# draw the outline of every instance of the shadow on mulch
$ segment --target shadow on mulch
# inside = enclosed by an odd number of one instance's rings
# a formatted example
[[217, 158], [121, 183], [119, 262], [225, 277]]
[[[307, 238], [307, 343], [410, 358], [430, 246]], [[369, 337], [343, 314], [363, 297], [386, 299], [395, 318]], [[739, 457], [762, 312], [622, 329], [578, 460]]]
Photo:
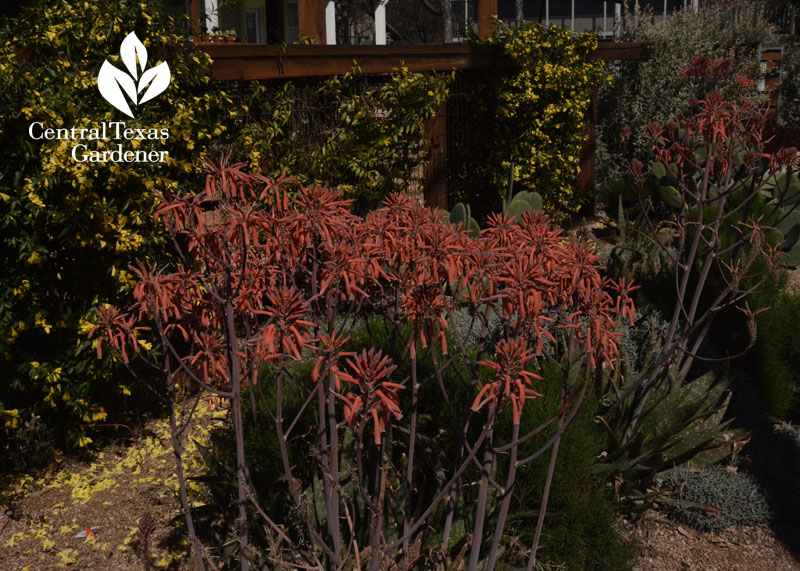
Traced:
[[732, 402], [730, 411], [735, 418], [736, 425], [750, 428], [752, 432], [750, 442], [742, 449], [741, 456], [752, 462], [749, 470], [766, 494], [772, 514], [770, 526], [778, 539], [785, 545], [795, 559], [800, 561], [800, 429], [796, 428], [798, 418], [792, 418], [794, 427], [787, 424], [776, 424], [762, 412], [761, 400], [755, 380], [744, 371], [739, 371], [734, 381]]

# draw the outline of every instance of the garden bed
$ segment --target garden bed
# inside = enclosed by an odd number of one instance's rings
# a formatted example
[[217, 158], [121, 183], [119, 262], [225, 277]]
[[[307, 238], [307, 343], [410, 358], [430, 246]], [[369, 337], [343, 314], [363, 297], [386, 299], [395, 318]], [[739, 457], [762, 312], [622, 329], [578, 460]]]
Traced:
[[635, 522], [627, 521], [625, 525], [628, 537], [638, 541], [641, 550], [635, 566], [636, 571], [673, 571], [677, 569], [700, 569], [704, 571], [751, 571], [755, 569], [768, 569], [785, 571], [800, 570], [800, 565], [787, 548], [766, 525], [733, 527], [720, 532], [700, 532], [677, 523], [658, 511], [651, 511]]

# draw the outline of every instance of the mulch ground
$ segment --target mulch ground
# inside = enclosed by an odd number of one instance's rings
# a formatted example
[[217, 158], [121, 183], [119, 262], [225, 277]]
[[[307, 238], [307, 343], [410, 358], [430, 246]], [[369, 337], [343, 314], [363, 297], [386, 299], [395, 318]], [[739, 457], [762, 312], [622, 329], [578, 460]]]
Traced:
[[677, 523], [656, 510], [646, 513], [638, 522], [626, 524], [628, 537], [638, 539], [641, 552], [636, 565], [636, 571], [668, 571], [681, 570], [714, 571], [800, 571], [800, 563], [767, 526], [731, 527], [721, 532], [700, 532]]
[[[140, 519], [148, 513], [156, 522], [147, 557], [153, 568], [191, 569], [186, 540], [175, 534], [175, 521], [181, 517], [174, 473], [174, 461], [167, 424], [163, 419], [148, 423], [148, 429], [129, 446], [106, 446], [90, 463], [64, 462], [39, 478], [23, 477], [0, 485], [10, 485], [15, 492], [15, 501], [0, 516], [0, 571], [37, 571], [61, 569], [133, 570], [145, 568], [138, 532]], [[635, 521], [623, 521], [627, 537], [638, 541], [641, 552], [636, 564], [637, 571], [667, 571], [688, 569], [702, 571], [800, 571], [800, 563], [767, 526], [733, 527], [719, 533], [702, 533], [677, 523], [658, 511], [649, 511]], [[225, 414], [210, 405], [198, 407], [199, 414], [186, 435], [184, 460], [188, 474], [199, 475], [203, 469], [195, 441], [206, 444], [214, 424]], [[102, 526], [84, 539], [75, 536], [93, 526]], [[199, 489], [191, 488], [193, 501], [201, 502]]]
[[[172, 519], [181, 517], [177, 492], [178, 484], [175, 475], [175, 461], [166, 420], [156, 420], [148, 423], [148, 429], [130, 447], [110, 446], [100, 451], [91, 463], [66, 462], [38, 478], [24, 477], [5, 483], [15, 490], [14, 502], [0, 516], [0, 569], [11, 571], [37, 571], [64, 568], [110, 570], [143, 569], [145, 555], [154, 568], [185, 568], [188, 544], [184, 538], [174, 536], [175, 525]], [[184, 438], [184, 461], [188, 474], [200, 474], [202, 467], [195, 441], [207, 442], [214, 420], [224, 414], [210, 406], [200, 405], [198, 414]], [[147, 555], [142, 552], [138, 531], [140, 521], [147, 513], [156, 523], [150, 539]], [[200, 501], [199, 489], [190, 487], [195, 503]], [[98, 525], [96, 532], [88, 531]], [[75, 537], [82, 532], [86, 537]]]

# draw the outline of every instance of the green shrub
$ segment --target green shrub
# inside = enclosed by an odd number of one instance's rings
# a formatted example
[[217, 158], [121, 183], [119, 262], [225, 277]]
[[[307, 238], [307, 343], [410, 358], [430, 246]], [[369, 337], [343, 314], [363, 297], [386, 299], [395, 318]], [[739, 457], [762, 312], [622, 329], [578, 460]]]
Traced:
[[[707, 91], [720, 89], [726, 98], [734, 100], [740, 96], [758, 98], [755, 87], [744, 87], [735, 81], [737, 75], [756, 80], [759, 76], [757, 52], [759, 43], [780, 45], [779, 38], [756, 4], [741, 1], [703, 4], [696, 14], [691, 8], [673, 12], [665, 25], [660, 18], [652, 19], [652, 9], [626, 13], [620, 39], [624, 41], [646, 42], [652, 46], [649, 57], [642, 61], [621, 62], [617, 65], [613, 87], [601, 89], [597, 138], [597, 156], [598, 182], [603, 183], [623, 176], [632, 157], [649, 164], [651, 143], [645, 138], [648, 126], [655, 121], [665, 125], [689, 111], [693, 99], [702, 98]], [[684, 75], [683, 70], [690, 67], [692, 59], [700, 56], [713, 59], [723, 58], [731, 62], [731, 67], [713, 78]], [[628, 137], [621, 138], [624, 128], [630, 129]]]
[[800, 428], [783, 422], [772, 426], [767, 425], [754, 432], [750, 441], [741, 453], [752, 461], [751, 472], [757, 479], [761, 487], [766, 493], [772, 509], [774, 529], [796, 530], [800, 522], [800, 497], [797, 492], [797, 486], [800, 479]]
[[784, 52], [783, 66], [781, 78], [781, 100], [780, 119], [782, 123], [796, 127], [800, 127], [800, 44], [793, 43], [786, 46]]
[[797, 401], [797, 395], [800, 384], [800, 329], [797, 325], [800, 321], [800, 294], [783, 291], [774, 296], [767, 304], [770, 309], [758, 315], [756, 343], [750, 358], [762, 393], [766, 414], [775, 419], [786, 418]]
[[768, 522], [770, 515], [770, 509], [764, 493], [749, 473], [732, 471], [722, 466], [713, 466], [702, 471], [691, 474], [685, 469], [676, 470], [664, 483], [666, 487], [676, 492], [676, 499], [666, 502], [667, 511], [680, 521], [702, 531], [721, 530], [732, 525], [751, 525]]
[[[571, 569], [616, 570], [630, 569], [636, 547], [624, 541], [617, 527], [617, 516], [610, 490], [597, 484], [593, 469], [596, 456], [602, 452], [606, 440], [602, 429], [593, 421], [599, 399], [591, 400], [564, 434], [551, 491], [539, 560], [548, 565]], [[236, 511], [235, 456], [232, 429], [218, 432], [204, 458], [209, 472], [198, 480], [206, 484], [207, 502], [194, 510], [203, 537], [223, 564], [236, 565], [233, 553], [226, 554], [224, 546], [234, 540]], [[253, 459], [248, 466], [256, 494], [264, 510], [277, 520], [295, 521], [284, 487], [273, 485], [284, 476], [277, 458], [278, 441], [273, 432], [258, 427], [270, 419], [259, 397], [256, 401], [257, 418], [245, 415], [246, 452]], [[547, 471], [546, 456], [519, 469], [506, 535], [503, 540], [504, 554], [499, 565], [525, 565], [535, 529], [542, 487]], [[418, 439], [420, 469], [434, 481], [443, 477], [459, 444], [453, 421], [441, 400], [436, 385], [428, 383], [421, 385]], [[312, 476], [319, 459], [318, 443], [308, 436], [318, 422], [316, 407], [310, 407], [296, 427], [291, 442], [293, 468], [297, 477], [315, 484], [303, 490], [312, 518], [324, 517], [324, 502], [318, 480]], [[552, 367], [545, 370], [537, 387], [545, 397], [527, 402], [521, 430], [531, 429], [557, 411], [560, 394], [560, 379]], [[354, 328], [348, 350], [357, 351], [371, 345], [390, 352], [391, 340], [374, 317], [369, 328], [361, 321]], [[457, 508], [449, 549], [454, 556], [468, 541], [472, 524], [468, 507], [476, 494], [474, 487], [466, 486], [464, 505]], [[469, 372], [450, 368], [443, 372], [443, 380], [451, 389], [451, 402], [456, 411], [468, 405], [473, 398], [460, 380]], [[343, 491], [352, 492], [353, 440], [345, 436], [340, 484]], [[275, 399], [275, 371], [268, 367], [263, 369], [258, 386], [274, 411]], [[251, 541], [259, 553], [269, 553], [269, 541], [260, 525], [253, 525]], [[535, 451], [554, 434], [551, 430], [529, 440], [520, 451], [520, 459]], [[298, 388], [285, 402], [284, 413], [288, 419], [303, 405], [302, 389]], [[291, 366], [292, 374], [299, 379], [309, 375], [314, 364], [310, 358]], [[396, 440], [389, 451], [395, 466], [403, 468], [405, 448]], [[508, 439], [511, 411], [506, 411], [498, 425], [498, 438]], [[455, 321], [461, 332], [470, 331], [468, 311], [461, 309]], [[395, 474], [391, 478], [397, 498], [392, 505], [402, 505], [405, 492]], [[433, 366], [428, 358], [419, 362], [419, 377], [431, 374]], [[408, 361], [399, 361], [398, 375], [407, 375], [411, 368]], [[469, 469], [465, 482], [479, 479], [478, 469]], [[474, 348], [478, 342], [473, 329], [465, 341]], [[425, 543], [422, 552], [437, 551], [438, 543]], [[430, 486], [421, 484], [415, 494], [430, 494]], [[495, 481], [504, 481], [505, 473], [499, 468], [494, 475]], [[368, 455], [363, 462], [370, 467], [375, 459]], [[497, 335], [492, 323], [486, 336]], [[392, 510], [387, 509], [386, 517], [393, 517]]]
[[579, 152], [586, 139], [586, 115], [592, 91], [609, 81], [604, 63], [586, 59], [597, 46], [597, 37], [591, 33], [577, 34], [556, 26], [545, 28], [540, 23], [511, 28], [501, 27], [484, 42], [498, 46], [509, 70], [476, 76], [475, 86], [467, 100], [470, 131], [482, 134], [472, 138], [465, 148], [459, 148], [459, 156], [451, 174], [463, 177], [470, 185], [469, 195], [458, 198], [482, 209], [478, 214], [486, 216], [507, 191], [510, 178], [516, 182], [515, 191], [536, 191], [543, 197], [545, 209], [561, 208], [573, 212], [579, 210], [581, 198], [574, 195], [579, 167]]
[[[119, 1], [76, 3], [65, 1], [37, 2], [0, 28], [0, 132], [4, 133], [0, 169], [0, 352], [0, 367], [4, 374], [0, 389], [0, 413], [8, 439], [25, 423], [37, 417], [70, 445], [83, 446], [90, 442], [85, 429], [106, 418], [100, 395], [118, 400], [125, 388], [112, 378], [113, 363], [109, 357], [100, 363], [86, 335], [92, 327], [90, 309], [105, 302], [126, 304], [133, 281], [127, 267], [136, 258], [155, 260], [164, 253], [164, 242], [153, 226], [151, 212], [157, 192], [169, 192], [188, 180], [200, 181], [193, 168], [197, 157], [225, 127], [219, 123], [229, 115], [230, 102], [210, 86], [202, 71], [209, 63], [208, 56], [190, 49], [173, 49], [183, 41], [158, 2], [139, 3]], [[159, 97], [136, 109], [136, 119], [129, 119], [106, 102], [98, 92], [96, 76], [104, 60], [120, 68], [120, 44], [130, 32], [135, 32], [149, 51], [148, 67], [166, 58], [173, 81]], [[28, 132], [32, 122], [41, 122], [44, 128], [93, 128], [101, 122], [125, 121], [129, 128], [169, 129], [166, 141], [98, 141], [95, 148], [115, 150], [118, 142], [128, 147], [169, 151], [167, 163], [76, 162], [72, 159], [70, 140], [33, 140]], [[84, 141], [91, 150], [94, 141]]]
[[[593, 397], [566, 431], [558, 455], [546, 516], [541, 549], [541, 560], [553, 565], [563, 565], [565, 569], [617, 570], [630, 569], [636, 547], [624, 541], [617, 527], [617, 513], [614, 507], [612, 491], [598, 484], [594, 467], [598, 457], [606, 448], [606, 438], [603, 428], [594, 420], [600, 404], [599, 397]], [[547, 470], [547, 462], [539, 461], [528, 464], [520, 469], [512, 507], [514, 530], [509, 531], [510, 536], [517, 532], [523, 547], [531, 543], [538, 513], [530, 507], [537, 505]], [[545, 420], [558, 410], [561, 382], [552, 369], [545, 367], [537, 388], [545, 397], [532, 402], [528, 416], [523, 417], [522, 431]], [[519, 455], [522, 459], [534, 452], [554, 434], [552, 429], [524, 444]]]

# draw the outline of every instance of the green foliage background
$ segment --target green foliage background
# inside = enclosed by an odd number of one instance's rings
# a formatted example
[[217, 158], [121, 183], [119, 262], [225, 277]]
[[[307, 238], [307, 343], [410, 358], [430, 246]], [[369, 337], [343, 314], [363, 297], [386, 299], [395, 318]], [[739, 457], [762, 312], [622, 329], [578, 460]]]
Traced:
[[[759, 77], [757, 52], [760, 41], [767, 45], [780, 45], [779, 38], [756, 4], [737, 0], [736, 2], [702, 5], [696, 14], [691, 7], [671, 13], [665, 25], [661, 19], [652, 17], [652, 10], [625, 12], [620, 41], [646, 42], [651, 45], [650, 56], [644, 61], [619, 62], [616, 68], [614, 85], [600, 90], [597, 141], [598, 184], [618, 178], [625, 173], [630, 160], [635, 157], [645, 164], [650, 163], [650, 144], [644, 137], [650, 124], [655, 121], [665, 125], [689, 111], [692, 98], [702, 97], [704, 92], [720, 89], [727, 98], [733, 100], [740, 96], [754, 97], [753, 89], [739, 88], [733, 80], [737, 75], [753, 78]], [[732, 62], [731, 70], [712, 81], [683, 75], [682, 71], [698, 56], [710, 58], [726, 58]], [[620, 138], [624, 127], [631, 129], [630, 139], [625, 141]]]
[[[621, 570], [631, 569], [636, 546], [624, 539], [617, 525], [617, 515], [610, 487], [600, 484], [596, 476], [595, 466], [597, 459], [607, 448], [607, 435], [595, 418], [602, 406], [599, 396], [592, 396], [564, 433], [556, 462], [540, 547], [541, 559], [556, 568], [572, 569]], [[550, 452], [519, 469], [511, 510], [514, 528], [507, 531], [510, 537], [518, 536], [520, 545], [528, 547], [532, 544], [542, 491], [547, 474]], [[537, 381], [536, 388], [543, 396], [526, 403], [519, 433], [523, 434], [556, 414], [560, 407], [561, 389], [560, 372], [551, 363], [545, 363], [539, 373], [543, 380]], [[521, 445], [518, 457], [522, 459], [535, 452], [553, 437], [557, 427], [553, 426]], [[497, 424], [510, 427], [510, 419]]]
[[800, 44], [796, 41], [785, 45], [782, 74], [781, 77], [781, 97], [780, 120], [785, 124], [800, 128]]
[[766, 413], [773, 419], [786, 419], [794, 409], [800, 387], [800, 371], [797, 366], [800, 361], [800, 330], [797, 326], [800, 315], [800, 294], [784, 291], [763, 296], [758, 302], [770, 308], [757, 317], [757, 336], [751, 359], [758, 378], [758, 385], [761, 391]]
[[597, 37], [592, 33], [573, 34], [567, 29], [555, 26], [545, 27], [535, 23], [519, 27], [501, 27], [483, 42], [500, 47], [502, 61], [508, 68], [476, 76], [467, 99], [468, 128], [472, 135], [450, 173], [469, 181], [469, 195], [458, 198], [477, 207], [485, 205], [479, 215], [485, 215], [497, 207], [499, 196], [506, 194], [513, 167], [514, 191], [529, 190], [542, 194], [546, 210], [560, 208], [573, 212], [578, 210], [584, 197], [575, 197], [580, 151], [586, 139], [587, 112], [592, 91], [610, 81], [604, 62], [588, 60], [597, 45]]
[[[305, 183], [325, 183], [343, 188], [365, 210], [391, 191], [418, 191], [429, 154], [425, 125], [447, 96], [448, 74], [410, 74], [404, 68], [384, 79], [368, 79], [355, 72], [326, 80], [244, 84], [245, 98], [235, 102], [207, 77], [210, 58], [179, 35], [186, 23], [170, 20], [161, 1], [82, 3], [37, 1], [0, 28], [0, 84], [8, 86], [0, 95], [0, 128], [4, 141], [0, 171], [0, 262], [6, 270], [0, 277], [0, 366], [6, 374], [0, 387], [0, 438], [25, 456], [31, 442], [53, 439], [56, 445], [85, 446], [91, 442], [86, 430], [107, 419], [108, 402], [123, 405], [128, 390], [107, 354], [101, 362], [87, 336], [93, 326], [91, 309], [105, 302], [125, 306], [134, 282], [128, 268], [135, 259], [158, 263], [167, 259], [170, 250], [150, 217], [156, 195], [190, 185], [197, 188], [204, 181], [197, 167], [199, 156], [233, 150], [234, 157], [269, 175], [290, 174]], [[76, 163], [71, 157], [71, 140], [32, 140], [28, 132], [31, 122], [41, 122], [44, 128], [92, 128], [103, 121], [124, 121], [127, 127], [169, 129], [168, 141], [126, 142], [126, 148], [169, 151], [167, 164]], [[167, 90], [128, 119], [105, 101], [97, 90], [97, 72], [105, 59], [120, 68], [119, 45], [133, 31], [147, 47], [151, 66], [165, 59], [173, 77]], [[89, 148], [116, 150], [117, 141], [91, 142]]]
[[[600, 406], [600, 397], [592, 397], [564, 433], [550, 494], [539, 559], [553, 568], [619, 571], [631, 568], [636, 547], [621, 536], [611, 492], [598, 483], [593, 466], [608, 442], [605, 430], [594, 420]], [[235, 528], [236, 478], [234, 440], [229, 427], [217, 432], [202, 457], [208, 471], [196, 480], [204, 484], [206, 500], [193, 511], [201, 533], [213, 553], [221, 555], [221, 568], [236, 568], [232, 539]], [[429, 352], [422, 352], [418, 364], [418, 378], [427, 380], [420, 383], [415, 496], [433, 500], [435, 489], [452, 469], [454, 450], [458, 450], [458, 434], [447, 407], [443, 406]], [[264, 429], [271, 421], [259, 397], [257, 421], [247, 414], [245, 448], [254, 462], [248, 466], [258, 496], [275, 521], [293, 521], [282, 467], [273, 460], [280, 452], [275, 431]], [[544, 481], [547, 475], [549, 452], [518, 469], [508, 528], [502, 541], [504, 551], [497, 568], [513, 568], [525, 565], [535, 529]], [[313, 406], [307, 408], [288, 442], [294, 476], [301, 482], [313, 482], [303, 490], [314, 522], [324, 515], [324, 499], [314, 467], [321, 460], [312, 429], [318, 425], [318, 413]], [[555, 415], [561, 404], [561, 374], [553, 364], [544, 362], [535, 388], [544, 396], [526, 401], [523, 411], [521, 435]], [[388, 472], [390, 484], [384, 516], [401, 528], [405, 491], [403, 480], [408, 443], [406, 431], [391, 428], [386, 453], [395, 469]], [[464, 499], [457, 504], [448, 550], [454, 559], [471, 540], [472, 514], [480, 472], [472, 466], [462, 476]], [[354, 433], [349, 428], [342, 442], [340, 489], [352, 500], [359, 546], [368, 541], [367, 513], [354, 482]], [[369, 329], [361, 319], [356, 323], [346, 350], [357, 352], [375, 346], [391, 356], [402, 350], [403, 343], [393, 343], [379, 318], [371, 316]], [[307, 358], [290, 366], [298, 385], [285, 383], [284, 418], [293, 418], [305, 401], [303, 386], [309, 387], [314, 361]], [[457, 362], [442, 372], [442, 383], [447, 387], [453, 408], [460, 412], [468, 409], [475, 393], [462, 380], [470, 375], [464, 363]], [[264, 367], [258, 386], [270, 407], [275, 410], [276, 380], [273, 367]], [[495, 443], [500, 446], [511, 440], [512, 412], [507, 406], [495, 426]], [[519, 459], [534, 453], [556, 433], [554, 425], [520, 446]], [[251, 538], [259, 557], [270, 555], [271, 546], [260, 525], [253, 525]], [[441, 529], [431, 525], [425, 533], [422, 553], [439, 550]], [[507, 462], [499, 461], [492, 467], [492, 477], [499, 482], [505, 482]], [[410, 374], [410, 360], [397, 359], [398, 370], [392, 375], [400, 379]], [[501, 497], [493, 489], [489, 495], [489, 514], [497, 511]], [[377, 461], [373, 454], [364, 453], [365, 473], [371, 474]], [[464, 339], [469, 351], [476, 350], [477, 331]], [[481, 426], [477, 419], [467, 440], [474, 443]], [[409, 408], [411, 395], [401, 391], [401, 408]], [[488, 550], [494, 526], [490, 524], [483, 539]], [[432, 515], [434, 521], [444, 519], [442, 504]], [[434, 559], [425, 559], [420, 568], [434, 566]], [[465, 313], [464, 329], [469, 329], [469, 315]], [[449, 343], [456, 344], [455, 338], [448, 332]], [[367, 476], [368, 487], [375, 483]]]
[[[133, 282], [127, 268], [136, 258], [155, 260], [166, 255], [163, 240], [155, 231], [150, 213], [156, 194], [199, 179], [195, 171], [196, 160], [212, 139], [222, 134], [230, 102], [210, 85], [202, 70], [210, 63], [203, 52], [174, 49], [184, 43], [175, 25], [157, 4], [116, 1], [78, 3], [63, 1], [36, 3], [0, 29], [0, 131], [3, 135], [0, 165], [0, 346], [0, 367], [4, 372], [0, 390], [0, 411], [6, 435], [40, 420], [46, 425], [59, 426], [55, 441], [82, 447], [90, 442], [85, 429], [107, 418], [100, 398], [112, 399], [129, 390], [112, 379], [113, 363], [107, 358], [101, 363], [86, 336], [91, 327], [90, 309], [103, 302], [123, 303]], [[169, 151], [168, 163], [78, 163], [71, 159], [72, 140], [32, 140], [27, 132], [32, 121], [42, 122], [45, 128], [92, 128], [104, 121], [123, 121], [131, 128], [169, 128], [168, 141], [122, 141], [126, 147]], [[135, 111], [136, 119], [126, 118], [103, 99], [97, 89], [97, 73], [104, 60], [123, 68], [118, 53], [121, 42], [132, 30], [146, 44], [151, 66], [166, 58], [173, 78], [166, 92]], [[115, 149], [119, 141], [89, 141], [88, 147]]]

